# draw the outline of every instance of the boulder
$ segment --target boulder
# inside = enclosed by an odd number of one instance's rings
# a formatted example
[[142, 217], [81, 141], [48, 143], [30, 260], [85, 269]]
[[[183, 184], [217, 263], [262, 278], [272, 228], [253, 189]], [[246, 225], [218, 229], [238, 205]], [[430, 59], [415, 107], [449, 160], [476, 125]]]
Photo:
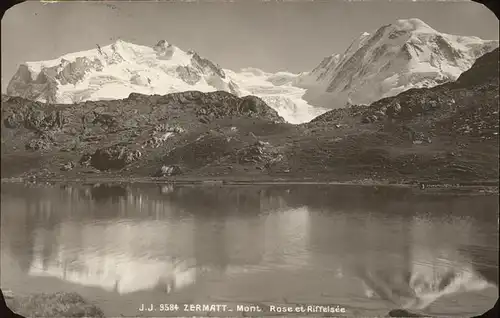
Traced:
[[237, 159], [240, 164], [246, 164], [250, 163], [261, 164], [268, 166], [274, 163], [281, 161], [283, 157], [280, 153], [273, 149], [273, 147], [267, 142], [260, 141], [256, 141], [255, 143], [241, 150], [236, 153]]
[[25, 146], [26, 150], [39, 151], [50, 150], [54, 143], [54, 139], [52, 135], [44, 133], [34, 138], [29, 141]]
[[155, 176], [160, 177], [172, 176], [181, 174], [182, 173], [182, 169], [177, 165], [163, 165], [155, 175]]
[[84, 154], [79, 161], [79, 164], [84, 167], [87, 167], [91, 165], [91, 163], [92, 155], [87, 153], [88, 154]]
[[75, 164], [71, 161], [61, 166], [60, 170], [63, 171], [71, 171], [75, 166]]
[[4, 119], [4, 123], [5, 127], [12, 129], [23, 127], [24, 117], [22, 113], [14, 113], [8, 116]]

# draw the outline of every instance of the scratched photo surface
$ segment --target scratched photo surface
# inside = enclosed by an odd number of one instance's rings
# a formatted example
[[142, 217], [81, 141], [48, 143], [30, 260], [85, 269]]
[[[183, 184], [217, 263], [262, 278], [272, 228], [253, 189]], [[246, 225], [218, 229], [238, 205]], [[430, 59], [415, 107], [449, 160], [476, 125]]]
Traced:
[[424, 316], [473, 317], [491, 309], [498, 299], [499, 19], [483, 5], [469, 1], [373, 1], [139, 1], [25, 2], [8, 9], [1, 22], [2, 96], [0, 287], [9, 309], [25, 317], [152, 317], [207, 316], [215, 317], [274, 316], [327, 317]]

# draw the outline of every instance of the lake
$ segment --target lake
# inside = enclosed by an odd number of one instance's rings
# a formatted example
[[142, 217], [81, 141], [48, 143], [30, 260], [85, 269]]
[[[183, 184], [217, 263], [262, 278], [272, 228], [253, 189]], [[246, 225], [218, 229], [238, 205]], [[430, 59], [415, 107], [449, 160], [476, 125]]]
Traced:
[[[288, 308], [306, 308], [305, 316], [322, 316], [333, 307], [336, 315], [355, 316], [384, 316], [392, 309], [403, 308], [438, 316], [468, 316], [480, 314], [492, 307], [498, 296], [497, 286], [480, 274], [498, 271], [498, 196], [461, 193], [436, 193], [407, 188], [308, 185], [230, 186], [177, 186], [161, 184], [70, 184], [37, 185], [1, 184], [1, 286], [18, 294], [41, 292], [75, 291], [98, 306], [109, 316], [175, 316], [208, 311], [215, 307], [189, 305], [226, 305], [225, 312], [211, 312], [212, 317], [243, 315], [240, 310], [263, 310], [254, 315], [276, 315]], [[179, 305], [179, 311], [168, 313], [169, 304]], [[154, 312], [139, 311], [154, 305]]]

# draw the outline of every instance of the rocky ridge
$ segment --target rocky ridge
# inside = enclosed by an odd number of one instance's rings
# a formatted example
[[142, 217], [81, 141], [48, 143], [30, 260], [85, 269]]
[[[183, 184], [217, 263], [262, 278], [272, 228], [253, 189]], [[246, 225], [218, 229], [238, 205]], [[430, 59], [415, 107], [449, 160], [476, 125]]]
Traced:
[[[161, 164], [157, 166], [157, 156], [165, 156], [165, 150], [172, 148], [169, 153], [180, 147], [200, 143], [209, 148], [208, 140], [200, 142], [200, 136], [222, 134], [217, 132], [225, 129], [231, 132], [232, 126], [227, 127], [227, 123], [239, 120], [248, 125], [261, 122], [270, 125], [285, 125], [283, 119], [260, 99], [253, 96], [240, 98], [226, 92], [203, 93], [196, 91], [190, 91], [162, 96], [156, 95], [151, 96], [132, 94], [126, 99], [111, 101], [88, 102], [71, 105], [50, 105], [38, 102], [29, 101], [19, 97], [2, 96], [2, 164], [17, 164], [16, 160], [19, 156], [27, 158], [51, 158], [47, 165], [59, 164], [61, 171], [70, 173], [74, 168], [101, 171], [131, 170], [137, 168], [149, 175], [161, 170]], [[241, 147], [251, 146], [254, 141], [250, 135], [247, 142], [238, 141]], [[194, 160], [207, 160], [206, 154], [202, 152]], [[231, 152], [230, 142], [223, 138], [223, 143], [227, 143], [227, 151]], [[197, 167], [185, 162], [182, 169]], [[150, 172], [150, 166], [143, 166], [150, 161], [155, 162]], [[32, 167], [36, 171], [41, 167]]]

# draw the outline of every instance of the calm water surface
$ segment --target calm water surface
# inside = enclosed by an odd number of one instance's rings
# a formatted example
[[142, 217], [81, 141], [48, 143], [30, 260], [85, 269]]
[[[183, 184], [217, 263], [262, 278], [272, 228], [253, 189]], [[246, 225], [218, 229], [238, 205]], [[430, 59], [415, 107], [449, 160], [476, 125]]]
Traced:
[[481, 274], [498, 271], [498, 196], [427, 194], [408, 189], [337, 186], [274, 186], [208, 187], [153, 185], [67, 185], [31, 186], [2, 184], [1, 193], [1, 287], [19, 294], [36, 292], [75, 291], [100, 306], [108, 316], [169, 316], [164, 312], [139, 312], [141, 305], [169, 303], [184, 304], [237, 304], [260, 305], [268, 315], [269, 305], [302, 304], [340, 306], [346, 309], [345, 316], [367, 316], [386, 315], [389, 310], [403, 307], [437, 316], [467, 316], [479, 314], [492, 307], [498, 295], [498, 289]]

